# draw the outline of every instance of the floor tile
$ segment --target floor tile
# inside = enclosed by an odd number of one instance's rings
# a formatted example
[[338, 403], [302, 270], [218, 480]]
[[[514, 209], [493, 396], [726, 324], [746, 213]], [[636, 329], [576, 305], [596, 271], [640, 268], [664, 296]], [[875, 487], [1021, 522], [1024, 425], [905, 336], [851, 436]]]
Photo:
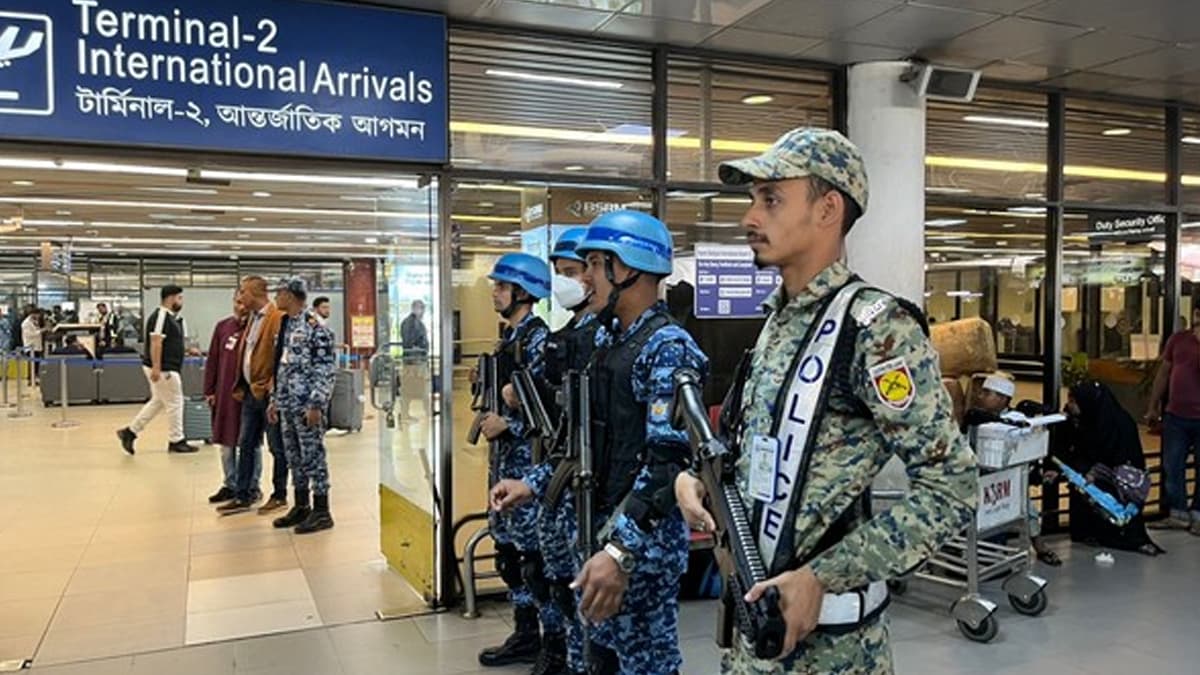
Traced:
[[0, 602], [41, 598], [61, 595], [74, 571], [69, 569], [46, 570], [0, 574]]
[[122, 623], [68, 630], [51, 629], [46, 636], [34, 662], [41, 664], [63, 663], [83, 659], [98, 658], [179, 647], [183, 645], [184, 619], [181, 615], [145, 623]]
[[187, 582], [187, 559], [170, 557], [162, 559], [155, 558], [127, 563], [120, 563], [79, 568], [72, 577], [66, 591], [67, 595], [123, 590], [149, 586], [181, 585]]
[[323, 625], [320, 615], [313, 600], [309, 599], [284, 601], [205, 612], [188, 612], [185, 644], [197, 644], [299, 630]]
[[4, 552], [0, 557], [0, 575], [21, 572], [57, 570], [73, 570], [78, 565], [87, 545], [82, 543], [73, 545], [54, 545], [20, 550], [0, 549]]
[[235, 670], [235, 646], [227, 642], [218, 644], [196, 646], [182, 649], [134, 655], [131, 675], [232, 675]]
[[35, 671], [42, 675], [129, 675], [132, 670], [132, 658], [128, 656], [116, 658], [89, 660], [54, 666], [43, 667], [35, 662]]
[[269, 523], [260, 520], [261, 527], [257, 528], [230, 532], [211, 532], [191, 535], [191, 555], [201, 555], [272, 548], [291, 544], [288, 532], [270, 528]]
[[55, 613], [51, 629], [75, 629], [119, 623], [144, 623], [161, 619], [168, 620], [176, 618], [185, 612], [186, 598], [186, 586], [180, 583], [166, 586], [140, 586], [122, 590], [66, 595]]
[[234, 642], [237, 673], [289, 666], [295, 672], [305, 672], [324, 673], [326, 669], [340, 670], [336, 653], [326, 630], [317, 629]]
[[238, 576], [300, 568], [300, 564], [293, 547], [289, 544], [284, 546], [261, 549], [197, 555], [191, 556], [189, 578], [192, 581], [231, 576]]
[[188, 587], [187, 613], [202, 613], [281, 602], [311, 599], [311, 593], [301, 570], [294, 569], [231, 577], [224, 577], [191, 582]]
[[31, 634], [0, 637], [0, 662], [15, 660], [21, 660], [32, 659], [42, 638], [42, 632]]
[[59, 604], [61, 598], [55, 595], [47, 597], [0, 602], [0, 639], [36, 634], [40, 635], [43, 629], [49, 622]]

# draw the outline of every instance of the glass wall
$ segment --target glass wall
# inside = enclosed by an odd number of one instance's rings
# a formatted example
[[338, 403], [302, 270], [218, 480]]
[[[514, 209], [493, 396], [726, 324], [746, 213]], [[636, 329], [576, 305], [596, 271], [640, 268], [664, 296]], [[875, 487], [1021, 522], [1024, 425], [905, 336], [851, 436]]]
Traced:
[[1147, 107], [1069, 98], [1066, 109], [1065, 130], [1066, 136], [1064, 173], [1065, 177], [1064, 199], [1071, 202], [1095, 204], [1161, 205], [1166, 203], [1166, 158], [1165, 113], [1163, 107]]

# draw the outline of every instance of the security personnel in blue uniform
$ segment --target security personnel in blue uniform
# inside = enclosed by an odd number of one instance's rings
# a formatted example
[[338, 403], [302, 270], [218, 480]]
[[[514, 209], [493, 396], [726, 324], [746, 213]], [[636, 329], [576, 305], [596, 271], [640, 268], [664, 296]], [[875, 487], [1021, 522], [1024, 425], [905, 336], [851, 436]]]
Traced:
[[[494, 309], [508, 325], [496, 351], [498, 380], [503, 392], [502, 412], [489, 414], [482, 420], [481, 430], [498, 455], [490, 458], [489, 486], [502, 479], [522, 479], [533, 465], [533, 445], [522, 420], [511, 382], [517, 368], [528, 368], [535, 382], [543, 378], [544, 363], [543, 354], [549, 331], [544, 321], [533, 313], [535, 304], [551, 294], [550, 270], [543, 260], [525, 253], [510, 253], [500, 257], [489, 276], [493, 282], [492, 297]], [[510, 591], [510, 600], [514, 607], [514, 631], [502, 645], [483, 650], [478, 658], [481, 665], [492, 666], [535, 662], [541, 649], [541, 632], [561, 636], [565, 630], [562, 614], [553, 603], [538, 603], [524, 579], [525, 569], [536, 570], [541, 568], [537, 527], [537, 509], [533, 504], [506, 513], [490, 512], [489, 527], [496, 545], [497, 569]]]
[[[583, 563], [573, 584], [583, 619], [591, 623], [591, 673], [665, 675], [677, 672], [682, 662], [678, 641], [678, 587], [687, 562], [688, 530], [674, 502], [673, 480], [690, 453], [686, 435], [672, 428], [669, 417], [674, 373], [683, 367], [706, 373], [708, 360], [690, 336], [671, 319], [659, 296], [660, 282], [672, 272], [673, 243], [667, 227], [656, 218], [634, 211], [614, 211], [598, 217], [575, 250], [586, 261], [585, 284], [592, 292], [591, 307], [602, 327], [591, 362], [592, 444], [596, 473], [595, 520], [600, 526], [593, 544], [602, 549]], [[532, 498], [530, 487], [517, 485], [493, 498], [507, 508]]]
[[[526, 582], [539, 602], [554, 602], [560, 608], [566, 624], [567, 635], [544, 634], [542, 651], [531, 675], [557, 675], [582, 670], [582, 634], [577, 618], [574, 593], [569, 587], [578, 570], [574, 496], [568, 486], [578, 465], [563, 460], [565, 448], [561, 444], [551, 456], [545, 457], [524, 477], [524, 482], [538, 498], [538, 533], [543, 564], [542, 570], [526, 569], [531, 573]], [[552, 285], [553, 295], [558, 304], [572, 313], [571, 321], [550, 335], [545, 348], [545, 374], [542, 395], [552, 419], [562, 423], [558, 401], [566, 372], [583, 371], [592, 355], [599, 323], [588, 308], [590, 295], [581, 280], [586, 269], [584, 260], [574, 250], [585, 235], [587, 227], [570, 228], [561, 234], [550, 255], [555, 273]], [[502, 480], [493, 490], [493, 494], [505, 494], [512, 486]], [[565, 429], [559, 429], [559, 442], [563, 445]], [[493, 506], [499, 511], [500, 504], [493, 501]]]
[[275, 391], [268, 414], [280, 422], [287, 462], [292, 471], [296, 502], [291, 510], [273, 523], [276, 528], [294, 527], [295, 534], [305, 534], [332, 528], [334, 524], [330, 511], [328, 495], [330, 487], [325, 447], [323, 441], [326, 424], [324, 417], [332, 392], [335, 373], [334, 336], [306, 306], [307, 290], [303, 278], [293, 277], [279, 282], [275, 304], [288, 315], [288, 329], [282, 337], [282, 352], [275, 380]]

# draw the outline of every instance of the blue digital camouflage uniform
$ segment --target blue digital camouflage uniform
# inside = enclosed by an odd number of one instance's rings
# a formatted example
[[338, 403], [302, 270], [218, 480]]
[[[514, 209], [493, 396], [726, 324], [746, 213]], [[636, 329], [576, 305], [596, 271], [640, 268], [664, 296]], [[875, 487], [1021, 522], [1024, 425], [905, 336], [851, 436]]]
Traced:
[[[689, 531], [678, 508], [674, 508], [652, 532], [646, 532], [632, 519], [623, 514], [617, 517], [612, 537], [635, 556], [636, 566], [629, 580], [620, 613], [592, 628], [591, 639], [596, 643], [614, 651], [620, 660], [620, 673], [632, 675], [667, 675], [679, 669], [682, 663], [678, 641], [679, 581], [687, 566]], [[708, 359], [688, 333], [677, 324], [668, 324], [652, 335], [634, 362], [632, 378], [635, 398], [647, 405], [646, 440], [648, 445], [688, 445], [687, 433], [672, 428], [670, 412], [674, 391], [673, 374], [681, 368], [692, 368], [703, 376], [707, 373]], [[633, 324], [613, 338], [617, 343], [630, 336], [655, 312], [667, 312], [662, 304], [642, 314]], [[643, 489], [650, 478], [649, 470], [644, 467], [634, 483], [633, 490]], [[595, 519], [598, 524], [605, 523], [611, 514], [602, 513]], [[608, 338], [606, 334], [597, 334], [598, 347]]]
[[[499, 462], [497, 480], [508, 479], [521, 480], [533, 467], [532, 442], [524, 436], [526, 431], [520, 412], [510, 408], [501, 400], [502, 416], [508, 424], [508, 431], [498, 439]], [[512, 544], [521, 552], [538, 551], [537, 504], [528, 504], [502, 514], [489, 513], [489, 524], [492, 537], [499, 544]], [[529, 327], [536, 317], [531, 311], [517, 326], [507, 328], [498, 352], [508, 348], [520, 337], [522, 365], [529, 369], [535, 380], [542, 377], [544, 370], [544, 348], [549, 332], [545, 327]], [[562, 616], [555, 607], [541, 607], [539, 613], [544, 629], [553, 632], [561, 632], [564, 628]], [[510, 592], [510, 600], [514, 606], [535, 606], [535, 600], [530, 590], [524, 586]]]
[[[523, 481], [532, 489], [538, 509], [538, 533], [545, 574], [548, 581], [565, 580], [572, 581], [579, 572], [579, 551], [577, 537], [577, 526], [574, 491], [569, 487], [563, 490], [558, 502], [553, 508], [542, 503], [555, 467], [551, 462], [545, 461], [533, 467]], [[582, 672], [584, 668], [582, 658], [582, 634], [578, 616], [563, 615], [563, 619], [567, 630], [568, 662], [573, 672]], [[596, 322], [595, 314], [584, 315], [572, 328], [582, 329]], [[598, 340], [605, 341], [604, 332], [601, 328], [597, 333]], [[562, 386], [562, 382], [551, 382], [556, 389]]]
[[328, 328], [322, 326], [315, 315], [306, 311], [301, 320], [290, 321], [282, 352], [279, 370], [276, 378], [274, 399], [279, 415], [287, 462], [293, 473], [293, 481], [296, 491], [303, 492], [311, 488], [314, 495], [328, 495], [329, 483], [327, 462], [323, 441], [325, 421], [316, 427], [310, 427], [305, 424], [305, 411], [309, 409], [326, 410], [332, 393], [335, 372], [334, 335]]

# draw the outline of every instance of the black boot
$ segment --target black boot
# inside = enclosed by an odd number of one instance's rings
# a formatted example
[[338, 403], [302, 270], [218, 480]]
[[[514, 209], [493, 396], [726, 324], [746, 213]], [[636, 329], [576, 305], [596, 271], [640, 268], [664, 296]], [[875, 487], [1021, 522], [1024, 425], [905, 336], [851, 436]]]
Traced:
[[329, 508], [328, 495], [313, 495], [314, 504], [311, 512], [306, 519], [295, 527], [294, 534], [305, 534], [312, 533], [332, 528], [334, 524]]
[[287, 514], [273, 521], [273, 527], [281, 529], [294, 527], [304, 522], [310, 516], [311, 511], [308, 491], [295, 490], [295, 504]]
[[515, 626], [514, 631], [502, 645], [486, 649], [480, 652], [478, 658], [480, 664], [489, 667], [523, 663], [533, 664], [536, 660], [541, 646], [539, 632], [539, 615], [536, 607], [516, 607], [514, 611]]
[[565, 633], [544, 636], [539, 654], [531, 675], [570, 675], [571, 672], [567, 664], [567, 650]]

